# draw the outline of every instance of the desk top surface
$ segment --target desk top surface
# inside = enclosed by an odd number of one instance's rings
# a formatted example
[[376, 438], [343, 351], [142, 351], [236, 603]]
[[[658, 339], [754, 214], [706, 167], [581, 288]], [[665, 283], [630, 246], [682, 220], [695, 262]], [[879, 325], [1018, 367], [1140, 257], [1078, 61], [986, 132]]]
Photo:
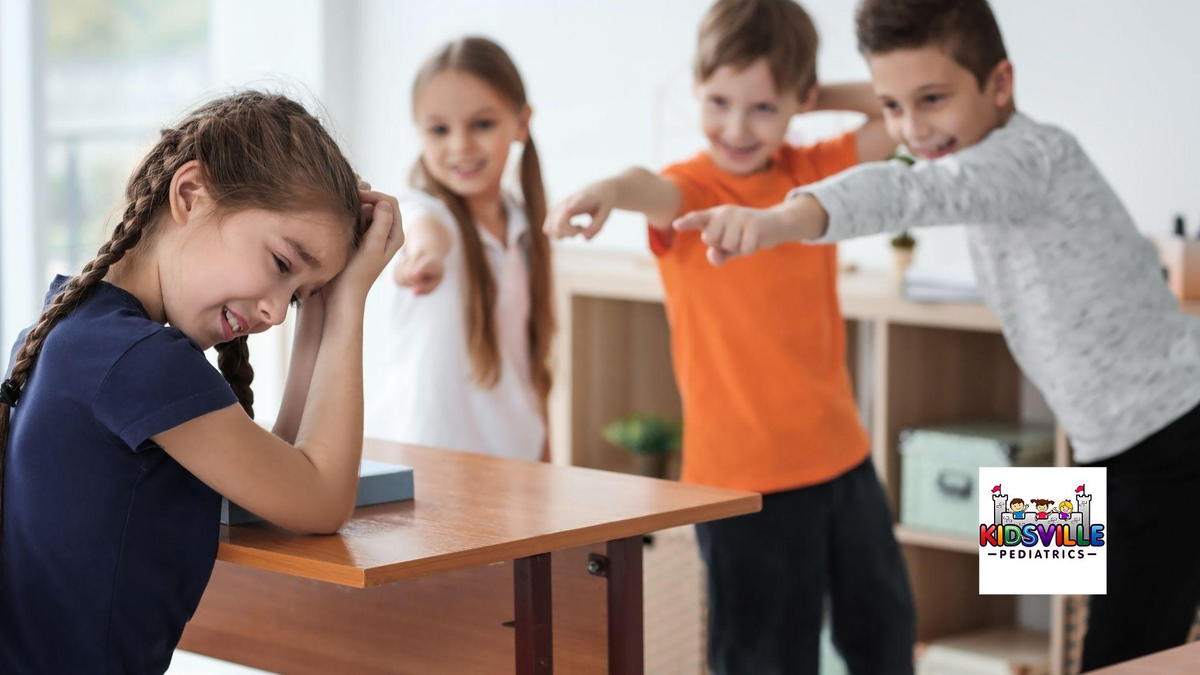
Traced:
[[1200, 641], [1196, 641], [1174, 648], [1105, 668], [1093, 671], [1094, 675], [1176, 675], [1180, 673], [1196, 673], [1200, 659]]
[[329, 536], [298, 536], [268, 525], [222, 526], [219, 560], [355, 587], [365, 587], [637, 535], [672, 527], [754, 512], [762, 507], [759, 494], [601, 471], [399, 444], [367, 439], [364, 457], [413, 466], [416, 500], [361, 507], [338, 534]]

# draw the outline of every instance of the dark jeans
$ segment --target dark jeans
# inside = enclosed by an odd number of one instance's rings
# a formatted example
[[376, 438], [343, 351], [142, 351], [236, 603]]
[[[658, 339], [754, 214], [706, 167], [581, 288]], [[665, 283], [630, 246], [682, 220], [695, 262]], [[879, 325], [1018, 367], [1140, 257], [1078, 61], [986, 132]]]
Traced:
[[915, 630], [914, 606], [905, 564], [895, 539], [887, 501], [870, 460], [826, 483], [764, 496], [760, 513], [696, 525], [701, 552], [708, 569], [709, 618], [708, 662], [716, 675], [816, 674], [818, 670], [819, 638], [826, 596], [831, 600], [833, 641], [853, 673], [912, 673]]
[[1088, 466], [1106, 466], [1110, 506], [1106, 526], [1108, 542], [1107, 595], [1091, 596], [1087, 633], [1084, 640], [1082, 666], [1085, 671], [1120, 662], [1184, 644], [1200, 603], [1200, 540], [1194, 532], [1200, 488], [1200, 405], [1132, 448], [1112, 458]]

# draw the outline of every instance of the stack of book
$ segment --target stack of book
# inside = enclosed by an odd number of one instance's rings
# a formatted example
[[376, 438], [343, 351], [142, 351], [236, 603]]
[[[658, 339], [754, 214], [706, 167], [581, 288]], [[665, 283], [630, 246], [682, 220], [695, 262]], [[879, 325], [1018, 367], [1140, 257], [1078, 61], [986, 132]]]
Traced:
[[[363, 506], [414, 499], [414, 482], [412, 467], [363, 459], [360, 464], [359, 483], [355, 506]], [[262, 518], [226, 499], [222, 499], [221, 523], [227, 525], [241, 525], [260, 522]]]
[[909, 269], [905, 275], [902, 291], [905, 298], [911, 301], [933, 303], [943, 302], [964, 303], [980, 303], [982, 299], [974, 274], [969, 271], [955, 271], [920, 269], [914, 267]]

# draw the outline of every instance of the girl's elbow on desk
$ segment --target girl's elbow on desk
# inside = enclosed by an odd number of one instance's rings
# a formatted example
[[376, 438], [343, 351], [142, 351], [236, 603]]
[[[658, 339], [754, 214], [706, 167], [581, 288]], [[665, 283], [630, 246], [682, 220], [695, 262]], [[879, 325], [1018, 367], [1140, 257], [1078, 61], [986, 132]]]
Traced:
[[279, 526], [298, 534], [315, 535], [330, 535], [335, 534], [351, 519], [354, 509], [354, 499], [353, 494], [348, 501], [348, 505], [332, 504], [327, 507], [312, 509], [310, 513], [296, 512], [285, 517], [276, 519], [274, 523]]

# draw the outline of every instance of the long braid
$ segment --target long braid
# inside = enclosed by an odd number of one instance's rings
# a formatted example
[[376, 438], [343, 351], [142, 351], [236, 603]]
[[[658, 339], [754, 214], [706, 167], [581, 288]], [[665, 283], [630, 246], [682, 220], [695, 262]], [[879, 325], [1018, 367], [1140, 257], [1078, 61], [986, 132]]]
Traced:
[[253, 404], [254, 400], [254, 395], [250, 385], [253, 381], [254, 371], [249, 361], [248, 344], [248, 336], [242, 336], [233, 340], [216, 345], [215, 349], [218, 353], [218, 366], [221, 373], [229, 384], [249, 417], [254, 418]]
[[[47, 306], [17, 351], [6, 383], [19, 392], [25, 385], [51, 330], [85, 300], [113, 266], [138, 244], [159, 209], [166, 200], [167, 186], [190, 148], [179, 148], [187, 132], [169, 129], [132, 176], [126, 188], [127, 206], [111, 237], [99, 249], [95, 258], [85, 264], [80, 274], [69, 281]], [[12, 404], [0, 402], [0, 509], [2, 509], [3, 473], [11, 422]]]

